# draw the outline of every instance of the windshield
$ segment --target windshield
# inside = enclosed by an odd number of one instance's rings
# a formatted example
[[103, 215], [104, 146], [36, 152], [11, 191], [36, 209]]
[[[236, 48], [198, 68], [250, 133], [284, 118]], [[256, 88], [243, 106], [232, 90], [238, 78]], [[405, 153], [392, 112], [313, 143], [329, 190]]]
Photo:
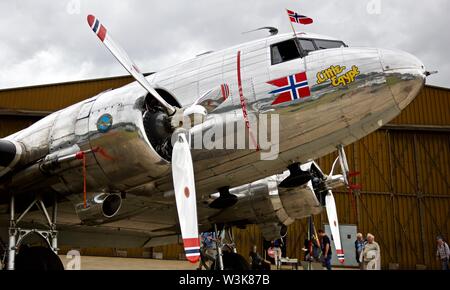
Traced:
[[322, 40], [314, 40], [315, 43], [317, 47], [317, 49], [327, 49], [344, 47], [346, 45], [341, 41], [340, 41]]
[[314, 39], [298, 38], [297, 42], [293, 39], [286, 40], [275, 44], [271, 45], [271, 61], [272, 65], [274, 65], [303, 57], [307, 55], [311, 52], [317, 50], [345, 47], [347, 46], [341, 41], [337, 40], [326, 40]]

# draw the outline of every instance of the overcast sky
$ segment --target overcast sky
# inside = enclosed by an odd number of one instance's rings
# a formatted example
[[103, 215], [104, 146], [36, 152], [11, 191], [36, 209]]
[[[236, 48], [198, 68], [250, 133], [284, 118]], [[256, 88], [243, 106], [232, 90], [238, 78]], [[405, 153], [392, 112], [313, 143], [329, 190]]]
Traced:
[[219, 49], [265, 36], [265, 31], [242, 35], [241, 32], [267, 25], [278, 27], [281, 32], [290, 32], [290, 26], [284, 8], [289, 8], [314, 19], [314, 23], [308, 26], [296, 25], [297, 30], [329, 35], [341, 39], [351, 46], [365, 46], [400, 49], [412, 53], [422, 60], [428, 70], [438, 70], [439, 74], [429, 77], [426, 83], [450, 88], [450, 34], [448, 30], [450, 26], [450, 0], [332, 0], [328, 1], [306, 0], [172, 0], [154, 1], [132, 0], [103, 1], [97, 0], [1, 0], [0, 5], [0, 89], [3, 88], [124, 75], [125, 71], [102, 46], [87, 24], [86, 16], [91, 13], [98, 17], [117, 41], [121, 44], [143, 71], [156, 71], [206, 51]]

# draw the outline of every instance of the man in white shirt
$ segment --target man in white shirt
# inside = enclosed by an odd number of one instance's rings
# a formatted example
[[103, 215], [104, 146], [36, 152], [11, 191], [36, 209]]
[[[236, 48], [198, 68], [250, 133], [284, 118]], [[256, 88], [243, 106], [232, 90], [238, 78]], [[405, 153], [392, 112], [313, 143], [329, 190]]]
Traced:
[[437, 239], [437, 248], [436, 255], [437, 259], [441, 261], [442, 269], [443, 270], [449, 270], [449, 269], [450, 250], [448, 244], [445, 242], [441, 236], [438, 236]]

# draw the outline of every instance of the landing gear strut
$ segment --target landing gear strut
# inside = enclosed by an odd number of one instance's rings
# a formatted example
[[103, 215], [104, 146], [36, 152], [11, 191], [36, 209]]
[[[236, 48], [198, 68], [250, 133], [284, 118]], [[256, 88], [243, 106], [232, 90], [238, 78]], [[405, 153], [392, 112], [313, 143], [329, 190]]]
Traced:
[[[56, 255], [58, 250], [57, 245], [56, 217], [57, 213], [57, 202], [55, 197], [53, 204], [52, 216], [50, 216], [43, 201], [38, 196], [16, 219], [15, 206], [15, 197], [11, 194], [10, 207], [10, 221], [9, 232], [8, 257], [7, 270], [14, 270], [18, 266], [16, 262], [16, 257], [19, 247], [25, 238], [32, 234], [36, 234], [45, 240], [50, 250], [46, 252], [39, 247], [35, 247], [40, 251], [32, 250], [27, 250], [28, 254], [34, 256], [35, 259], [40, 259], [40, 264], [43, 265], [44, 269], [59, 269], [62, 267], [62, 263]], [[43, 230], [37, 229], [27, 229], [18, 227], [20, 222], [28, 212], [32, 209], [35, 204], [43, 214], [48, 224], [48, 229]], [[56, 257], [59, 260], [55, 260], [55, 255]]]
[[[232, 231], [232, 227], [225, 225], [223, 226], [222, 230], [219, 231], [216, 224], [214, 226], [215, 234], [217, 238], [216, 244], [217, 254], [216, 258], [211, 268], [217, 270], [249, 270], [250, 267], [246, 259], [237, 253], [236, 245], [234, 241], [234, 237]], [[225, 242], [228, 241], [228, 243]]]

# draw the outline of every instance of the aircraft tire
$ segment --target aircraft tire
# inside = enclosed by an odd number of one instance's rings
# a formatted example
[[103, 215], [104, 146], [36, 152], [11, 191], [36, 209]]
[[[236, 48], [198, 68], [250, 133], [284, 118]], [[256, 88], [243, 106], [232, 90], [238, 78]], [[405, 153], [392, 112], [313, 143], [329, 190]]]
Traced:
[[15, 263], [15, 270], [30, 270], [53, 271], [57, 271], [64, 270], [64, 266], [59, 258], [50, 248], [39, 246], [32, 247], [22, 246], [19, 252], [16, 256]]

